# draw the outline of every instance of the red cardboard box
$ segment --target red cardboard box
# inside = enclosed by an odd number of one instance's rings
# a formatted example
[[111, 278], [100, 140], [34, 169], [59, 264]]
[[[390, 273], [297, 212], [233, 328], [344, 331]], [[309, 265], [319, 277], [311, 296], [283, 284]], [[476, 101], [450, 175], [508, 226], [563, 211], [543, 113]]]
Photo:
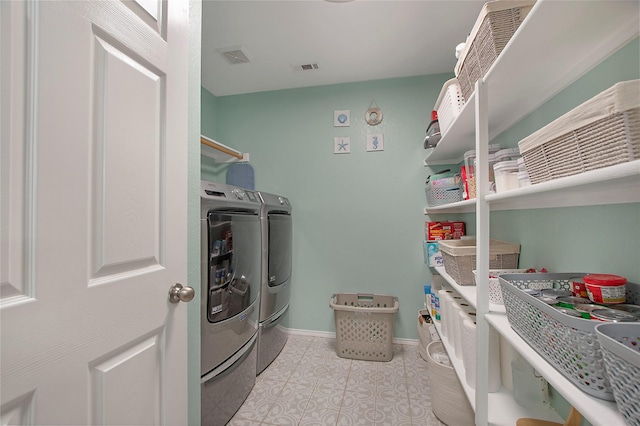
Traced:
[[425, 222], [425, 238], [430, 241], [458, 239], [465, 235], [465, 222]]

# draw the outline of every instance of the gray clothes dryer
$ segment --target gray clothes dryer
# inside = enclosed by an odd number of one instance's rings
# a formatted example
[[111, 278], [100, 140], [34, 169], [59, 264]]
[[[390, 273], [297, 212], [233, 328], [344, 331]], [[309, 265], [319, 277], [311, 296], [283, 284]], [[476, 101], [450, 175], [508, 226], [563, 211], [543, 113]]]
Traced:
[[263, 192], [259, 192], [262, 201], [261, 220], [262, 242], [262, 262], [261, 295], [258, 337], [258, 359], [257, 374], [261, 373], [278, 355], [286, 343], [288, 334], [279, 325], [284, 319], [289, 307], [291, 284], [292, 260], [292, 207], [289, 200], [285, 197]]
[[262, 204], [258, 193], [240, 188], [202, 180], [201, 185], [201, 391], [202, 412], [201, 421], [203, 426], [225, 425], [241, 406], [255, 384], [257, 359], [257, 334], [259, 315], [261, 271], [261, 234], [260, 213]]

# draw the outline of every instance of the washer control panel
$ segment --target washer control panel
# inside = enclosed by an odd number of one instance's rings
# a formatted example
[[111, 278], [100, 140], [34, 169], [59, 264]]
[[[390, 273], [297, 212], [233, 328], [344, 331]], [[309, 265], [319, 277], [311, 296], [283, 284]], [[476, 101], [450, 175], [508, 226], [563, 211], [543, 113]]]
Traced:
[[203, 181], [201, 186], [203, 198], [214, 199], [223, 199], [234, 200], [259, 204], [261, 202], [257, 192], [237, 187], [210, 182]]
[[278, 201], [280, 205], [285, 205], [290, 206], [289, 200], [287, 198], [280, 196], [278, 196]]

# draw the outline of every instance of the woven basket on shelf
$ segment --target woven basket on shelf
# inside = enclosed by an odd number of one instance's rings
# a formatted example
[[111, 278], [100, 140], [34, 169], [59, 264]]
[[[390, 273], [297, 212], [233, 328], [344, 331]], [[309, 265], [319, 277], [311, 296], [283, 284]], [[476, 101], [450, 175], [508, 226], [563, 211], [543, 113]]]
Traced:
[[[447, 240], [439, 241], [438, 245], [443, 257], [445, 271], [460, 285], [464, 286], [476, 284], [472, 270], [476, 269], [476, 242], [474, 238], [473, 240]], [[489, 265], [490, 269], [513, 269], [517, 268], [520, 249], [520, 245], [512, 243], [495, 240], [490, 240]]]
[[441, 357], [446, 357], [446, 352], [442, 343], [433, 341], [427, 346], [428, 364], [428, 374], [429, 382], [433, 389], [438, 389], [432, 394], [431, 401], [431, 407], [436, 417], [444, 423], [449, 425], [466, 426], [472, 426], [474, 423], [474, 412], [468, 400], [457, 376], [452, 366], [440, 360]]
[[468, 101], [474, 90], [475, 82], [486, 74], [489, 69], [500, 54], [531, 9], [535, 1], [527, 0], [523, 1], [493, 1], [485, 4], [478, 18], [468, 39], [464, 50], [455, 67], [455, 74], [458, 79], [465, 100]]
[[532, 184], [539, 183], [592, 170], [640, 159], [640, 79], [618, 83], [575, 108], [519, 142], [520, 151], [524, 159]]

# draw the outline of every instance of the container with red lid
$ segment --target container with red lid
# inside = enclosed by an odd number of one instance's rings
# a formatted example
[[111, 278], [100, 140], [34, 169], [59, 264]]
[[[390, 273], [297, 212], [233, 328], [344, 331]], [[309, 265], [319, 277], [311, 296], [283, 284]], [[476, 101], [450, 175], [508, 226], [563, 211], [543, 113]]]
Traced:
[[613, 304], [625, 303], [625, 291], [627, 279], [621, 276], [610, 274], [590, 274], [583, 277], [583, 281], [586, 287], [589, 299], [595, 303]]

